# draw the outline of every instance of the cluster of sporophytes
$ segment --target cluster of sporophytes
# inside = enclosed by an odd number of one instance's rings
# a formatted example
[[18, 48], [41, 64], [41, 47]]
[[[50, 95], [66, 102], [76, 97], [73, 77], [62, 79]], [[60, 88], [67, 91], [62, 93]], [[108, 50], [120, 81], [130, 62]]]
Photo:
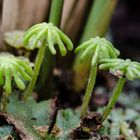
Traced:
[[[0, 84], [4, 86], [4, 90], [2, 102], [2, 111], [5, 111], [6, 105], [6, 101], [8, 97], [11, 92], [11, 83], [13, 79], [16, 83], [19, 89], [24, 90], [26, 85], [24, 84], [25, 80], [30, 81], [29, 84], [24, 93], [23, 98], [24, 102], [31, 95], [36, 83], [39, 72], [46, 48], [52, 55], [56, 55], [56, 50], [54, 46], [58, 46], [59, 49], [62, 56], [66, 56], [67, 50], [71, 51], [73, 49], [73, 45], [71, 41], [59, 28], [55, 26], [51, 23], [43, 23], [37, 24], [33, 26], [25, 33], [23, 41], [24, 47], [28, 50], [34, 50], [35, 48], [39, 49], [36, 58], [33, 71], [29, 61], [16, 57], [12, 55], [0, 55]], [[101, 118], [102, 123], [110, 113], [112, 109], [115, 105], [122, 90], [126, 79], [133, 80], [136, 78], [140, 78], [140, 64], [137, 62], [132, 62], [129, 59], [125, 60], [116, 58], [120, 55], [118, 50], [108, 41], [104, 38], [96, 37], [90, 39], [79, 46], [75, 49], [75, 53], [80, 52], [81, 58], [82, 63], [88, 55], [92, 56], [90, 72], [88, 82], [83, 101], [81, 112], [81, 119], [85, 116], [87, 111], [90, 98], [95, 84], [97, 72], [98, 68], [102, 70], [107, 70], [119, 78], [117, 86], [114, 88], [112, 96], [110, 99], [108, 104], [105, 109]], [[50, 60], [47, 61], [51, 64]]]
[[82, 44], [75, 49], [75, 53], [80, 52], [81, 60], [82, 63], [87, 56], [91, 55], [92, 57], [90, 71], [86, 91], [84, 96], [83, 101], [81, 112], [81, 118], [83, 118], [85, 116], [88, 109], [88, 106], [89, 102], [96, 79], [97, 71], [98, 67], [101, 70], [110, 70], [108, 71], [119, 78], [119, 79], [117, 84], [113, 91], [113, 93], [101, 117], [101, 122], [104, 122], [114, 107], [117, 101], [125, 83], [126, 79], [131, 80], [133, 80], [137, 78], [140, 78], [140, 63], [133, 61], [132, 61], [129, 59], [124, 60], [122, 59], [116, 58], [119, 56], [120, 52], [116, 49], [113, 46], [110, 42], [103, 38], [98, 37], [92, 38]]
[[1, 75], [0, 80], [0, 84], [4, 86], [4, 94], [3, 92], [4, 100], [2, 97], [2, 111], [6, 111], [6, 101], [8, 97], [11, 92], [11, 82], [13, 77], [18, 87], [18, 88], [24, 91], [25, 87], [23, 79], [23, 78], [26, 80], [30, 81], [30, 82], [24, 93], [23, 98], [24, 102], [31, 95], [36, 83], [36, 82], [40, 69], [43, 58], [44, 57], [45, 49], [48, 48], [52, 54], [52, 55], [56, 55], [56, 50], [54, 47], [56, 44], [59, 48], [60, 52], [62, 56], [65, 56], [67, 52], [65, 45], [66, 45], [68, 50], [72, 50], [73, 49], [73, 45], [69, 38], [60, 30], [55, 26], [51, 23], [45, 23], [45, 22], [33, 26], [26, 32], [25, 32], [23, 40], [23, 46], [20, 46], [28, 50], [33, 50], [36, 48], [40, 49], [39, 50], [37, 54], [33, 71], [32, 69], [28, 62], [21, 59], [10, 54], [9, 56], [1, 55], [0, 60], [0, 73]]
[[16, 57], [13, 55], [9, 53], [3, 52], [5, 53], [0, 53], [0, 85], [3, 86], [3, 94], [1, 100], [1, 105], [0, 107], [1, 111], [6, 111], [7, 100], [8, 96], [12, 93], [12, 86], [14, 80], [17, 86], [20, 90], [24, 90], [25, 88], [25, 81], [30, 81], [33, 73], [32, 68], [28, 59], [20, 58], [21, 57]]

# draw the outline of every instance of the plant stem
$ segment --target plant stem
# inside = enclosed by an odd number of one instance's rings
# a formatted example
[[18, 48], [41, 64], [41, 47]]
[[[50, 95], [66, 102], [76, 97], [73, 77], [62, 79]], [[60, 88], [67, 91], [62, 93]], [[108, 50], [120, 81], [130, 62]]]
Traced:
[[82, 36], [80, 42], [83, 42], [89, 39], [90, 37], [100, 35], [100, 36], [104, 36], [108, 28], [111, 18], [117, 2], [117, 0], [102, 0], [98, 1], [100, 0], [95, 0], [93, 3], [88, 19]]
[[111, 111], [114, 107], [116, 103], [123, 88], [124, 84], [126, 80], [126, 78], [120, 78], [118, 81], [117, 85], [114, 89], [113, 91], [113, 95], [111, 97], [111, 99], [110, 99], [108, 104], [103, 112], [103, 114], [101, 120], [103, 122], [105, 121], [103, 120], [107, 120], [106, 119], [110, 113]]
[[37, 80], [38, 75], [40, 70], [41, 65], [44, 55], [46, 47], [46, 41], [45, 40], [41, 43], [43, 43], [41, 47], [38, 52], [35, 62], [34, 69], [33, 73], [32, 78], [27, 89], [26, 90], [24, 95], [23, 98], [24, 101], [28, 99], [27, 98], [31, 95]]
[[89, 102], [92, 92], [93, 88], [95, 84], [97, 72], [97, 63], [93, 66], [91, 66], [89, 77], [88, 83], [85, 94], [83, 101], [81, 114], [81, 118], [83, 118], [86, 113], [88, 106]]
[[63, 1], [65, 0], [50, 0], [52, 1], [50, 14], [49, 21], [50, 22], [54, 24], [55, 26], [59, 26], [60, 24], [62, 11], [63, 5]]
[[[95, 0], [93, 3], [91, 10], [88, 17], [86, 25], [84, 29], [83, 34], [81, 38], [80, 43], [81, 43], [87, 40], [92, 37], [99, 36], [104, 36], [108, 28], [113, 12], [116, 6], [117, 0]], [[80, 54], [77, 54], [74, 61], [73, 67], [74, 77], [75, 75], [74, 82], [74, 89], [77, 91], [79, 91], [85, 88], [86, 80], [88, 76], [88, 72], [90, 68], [90, 62], [92, 58], [90, 56], [85, 59], [84, 63], [80, 63]]]
[[[45, 51], [45, 53], [41, 67], [40, 74], [38, 80], [37, 87], [36, 85], [36, 90], [40, 93], [42, 97], [39, 98], [46, 98], [46, 94], [48, 97], [49, 92], [50, 93], [52, 86], [53, 69], [55, 64], [55, 56], [51, 54], [50, 49], [49, 51], [48, 46]], [[54, 25], [59, 27], [61, 19], [62, 10], [63, 6], [63, 0], [50, 0], [52, 1], [51, 5], [51, 9], [50, 13], [49, 22], [53, 23]], [[47, 91], [47, 94], [46, 93]]]
[[2, 95], [0, 107], [0, 111], [2, 112], [6, 112], [7, 102], [7, 97], [5, 93], [2, 94]]

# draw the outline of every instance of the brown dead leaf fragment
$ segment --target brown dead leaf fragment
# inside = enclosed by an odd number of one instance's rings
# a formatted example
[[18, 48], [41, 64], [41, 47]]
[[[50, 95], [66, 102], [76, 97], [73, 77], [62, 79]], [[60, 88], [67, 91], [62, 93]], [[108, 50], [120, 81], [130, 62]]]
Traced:
[[6, 136], [1, 139], [0, 140], [14, 140], [14, 139], [11, 135], [7, 135], [9, 136]]
[[84, 139], [89, 139], [93, 137], [96, 137], [96, 134], [93, 132], [88, 132], [88, 133], [83, 131], [79, 126], [78, 128], [74, 129], [70, 132], [68, 137], [69, 137], [70, 140]]
[[51, 110], [50, 113], [51, 111], [50, 116], [50, 124], [48, 130], [48, 132], [46, 133], [50, 134], [52, 131], [54, 127], [56, 120], [58, 112], [59, 106], [59, 101], [57, 97], [54, 97], [51, 101], [51, 105], [50, 106]]
[[19, 136], [21, 139], [22, 140], [34, 140], [34, 139], [27, 131], [24, 127], [23, 123], [22, 122], [17, 120], [13, 117], [5, 113], [0, 113], [0, 119], [5, 120], [8, 124], [13, 126], [14, 127], [16, 132]]
[[80, 126], [75, 129], [72, 130], [72, 132], [70, 132], [69, 137], [73, 139], [87, 139], [95, 137], [96, 139], [97, 135], [97, 131], [102, 127], [102, 125], [100, 121], [101, 114], [97, 113], [90, 113], [86, 115], [81, 121]]
[[47, 133], [48, 129], [49, 126], [33, 126], [35, 130], [36, 130], [38, 134], [44, 137], [45, 137], [46, 133]]
[[81, 121], [81, 124], [80, 125], [84, 132], [85, 131], [90, 132], [91, 131], [96, 132], [100, 129], [102, 125], [100, 121], [100, 119], [101, 115], [98, 113], [91, 113], [87, 114]]
[[102, 135], [101, 140], [112, 140], [107, 136], [103, 136]]
[[56, 136], [60, 134], [60, 130], [55, 124], [54, 126], [51, 133], [52, 135]]
[[[44, 137], [45, 137], [48, 131], [49, 126], [33, 126], [39, 135], [43, 136]], [[51, 134], [55, 136], [59, 135], [60, 131], [60, 130], [55, 124], [51, 132]]]

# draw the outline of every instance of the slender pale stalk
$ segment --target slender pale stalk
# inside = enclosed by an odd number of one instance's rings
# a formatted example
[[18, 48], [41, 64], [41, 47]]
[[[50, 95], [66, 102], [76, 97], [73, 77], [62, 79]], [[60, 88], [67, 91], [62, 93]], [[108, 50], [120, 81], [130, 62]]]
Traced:
[[88, 108], [88, 106], [92, 93], [93, 88], [95, 84], [97, 72], [98, 65], [98, 61], [99, 49], [100, 51], [99, 47], [97, 47], [94, 54], [92, 58], [90, 72], [87, 86], [83, 101], [81, 113], [80, 117], [83, 118], [85, 115]]
[[81, 113], [81, 118], [83, 118], [86, 113], [87, 109], [88, 109], [88, 105], [90, 100], [91, 94], [92, 96], [92, 91], [95, 84], [97, 72], [97, 62], [95, 65], [91, 67], [89, 77], [88, 83], [85, 94], [83, 101]]
[[[51, 54], [50, 50], [49, 50], [47, 46], [45, 53], [43, 61], [41, 66], [41, 70], [39, 71], [41, 71], [39, 76], [38, 81], [36, 88], [36, 89], [40, 94], [42, 97], [40, 98], [46, 98], [46, 94], [47, 96], [48, 95], [51, 89], [52, 85], [52, 80], [53, 70], [55, 63], [55, 56]], [[51, 5], [51, 9], [50, 13], [49, 22], [54, 23], [52, 24], [56, 26], [59, 27], [61, 19], [62, 10], [63, 6], [63, 0], [50, 0], [52, 1]], [[47, 94], [46, 93], [47, 91]]]
[[7, 97], [5, 93], [3, 93], [1, 98], [0, 111], [2, 112], [6, 112], [7, 102], [8, 97]]
[[32, 78], [27, 89], [26, 90], [24, 95], [23, 98], [24, 101], [31, 95], [36, 83], [37, 79], [40, 69], [44, 55], [46, 47], [46, 41], [45, 40], [41, 43], [43, 43], [41, 47], [38, 52], [35, 62], [34, 69], [33, 73]]
[[114, 89], [113, 91], [113, 95], [111, 97], [111, 99], [110, 99], [108, 104], [103, 112], [103, 114], [101, 120], [103, 122], [104, 122], [110, 113], [111, 111], [114, 107], [116, 103], [123, 88], [124, 84], [126, 80], [126, 78], [120, 78], [118, 81], [117, 85]]

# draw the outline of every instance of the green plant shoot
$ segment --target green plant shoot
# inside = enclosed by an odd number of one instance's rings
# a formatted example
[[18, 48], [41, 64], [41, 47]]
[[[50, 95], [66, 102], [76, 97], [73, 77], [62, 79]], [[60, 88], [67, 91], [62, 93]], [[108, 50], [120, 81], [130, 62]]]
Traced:
[[90, 54], [92, 57], [90, 72], [87, 86], [85, 94], [83, 101], [81, 115], [82, 118], [86, 113], [88, 106], [89, 102], [92, 92], [96, 79], [98, 63], [98, 61], [104, 58], [117, 58], [118, 54], [119, 56], [119, 51], [113, 47], [113, 45], [108, 41], [104, 38], [97, 37], [93, 38], [92, 38], [82, 44], [75, 49], [75, 53], [83, 51], [80, 58], [82, 63], [87, 56], [88, 58]]
[[14, 55], [7, 53], [1, 53], [0, 56], [0, 85], [3, 86], [4, 90], [2, 101], [1, 108], [2, 111], [5, 111], [7, 102], [7, 99], [10, 94], [11, 92], [12, 94], [12, 81], [14, 80], [17, 86], [20, 90], [24, 90], [25, 89], [25, 85], [24, 80], [29, 81], [31, 80], [32, 72], [32, 67], [30, 65], [29, 61], [22, 59], [19, 57], [15, 57]]
[[[54, 46], [57, 45], [59, 49], [62, 56], [65, 56], [67, 52], [67, 50], [68, 49], [70, 52], [73, 48], [73, 45], [69, 38], [60, 30], [55, 26], [51, 23], [47, 23], [43, 22], [44, 23], [37, 24], [31, 27], [25, 34], [23, 41], [26, 49], [31, 50], [38, 48], [39, 50], [35, 63], [34, 70], [33, 74], [32, 79], [26, 91], [25, 92], [23, 99], [26, 100], [30, 94], [31, 94], [36, 83], [36, 82], [40, 68], [44, 55], [46, 47], [48, 47], [50, 52], [54, 55], [56, 54], [56, 50]], [[66, 44], [67, 49], [66, 49], [65, 46]]]
[[114, 107], [116, 103], [123, 88], [124, 84], [126, 80], [126, 79], [131, 80], [133, 80], [137, 78], [140, 78], [140, 63], [133, 61], [132, 61], [129, 59], [124, 60], [122, 59], [103, 59], [101, 60], [100, 61], [101, 65], [100, 63], [99, 69], [108, 70], [114, 75], [118, 77], [119, 79], [117, 85], [114, 89], [113, 91], [113, 95], [112, 95], [110, 100], [109, 101], [109, 102], [104, 111], [102, 117], [102, 123], [107, 118], [111, 111]]

